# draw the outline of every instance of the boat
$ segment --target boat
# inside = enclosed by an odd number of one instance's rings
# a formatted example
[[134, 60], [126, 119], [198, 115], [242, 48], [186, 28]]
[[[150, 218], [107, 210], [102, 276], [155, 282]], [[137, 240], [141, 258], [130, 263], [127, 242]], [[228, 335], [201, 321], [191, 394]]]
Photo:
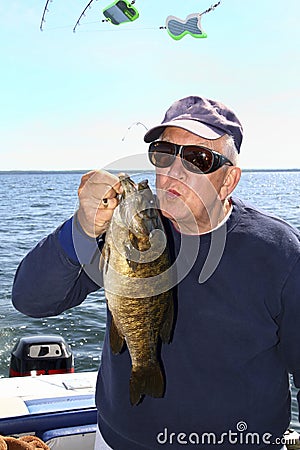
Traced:
[[[35, 435], [48, 445], [51, 450], [94, 450], [94, 446], [97, 423], [97, 413], [95, 403], [95, 391], [97, 376], [97, 372], [74, 372], [74, 359], [70, 348], [61, 336], [51, 335], [49, 336], [27, 336], [20, 338], [12, 351], [9, 372], [9, 378], [0, 378], [0, 435], [18, 437], [24, 435]], [[300, 449], [300, 438], [298, 432], [288, 429], [284, 436], [288, 450]]]
[[95, 401], [95, 391], [97, 372], [81, 372], [75, 373], [73, 356], [70, 348], [61, 336], [51, 335], [49, 336], [27, 336], [20, 339], [12, 350], [9, 373], [9, 377], [0, 379], [0, 435], [18, 437], [24, 435], [35, 435], [44, 441], [51, 449], [60, 450], [94, 450], [97, 416]]

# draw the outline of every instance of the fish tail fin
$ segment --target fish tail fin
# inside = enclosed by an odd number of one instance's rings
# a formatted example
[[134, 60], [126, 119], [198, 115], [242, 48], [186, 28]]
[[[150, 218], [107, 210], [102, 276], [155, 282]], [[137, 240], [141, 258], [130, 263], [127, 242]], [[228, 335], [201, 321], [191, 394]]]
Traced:
[[132, 370], [130, 380], [130, 401], [132, 405], [137, 405], [141, 399], [143, 395], [149, 395], [153, 397], [163, 397], [165, 385], [164, 378], [158, 361], [150, 366], [144, 367], [139, 367]]

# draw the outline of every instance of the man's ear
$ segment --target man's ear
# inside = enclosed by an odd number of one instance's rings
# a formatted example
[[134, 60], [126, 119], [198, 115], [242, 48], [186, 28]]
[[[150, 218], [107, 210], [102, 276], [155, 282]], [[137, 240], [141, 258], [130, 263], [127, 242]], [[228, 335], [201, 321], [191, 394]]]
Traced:
[[224, 200], [230, 196], [233, 191], [236, 187], [240, 179], [241, 175], [241, 169], [237, 166], [233, 166], [228, 168], [223, 184], [220, 190], [219, 196], [222, 202], [222, 200]]

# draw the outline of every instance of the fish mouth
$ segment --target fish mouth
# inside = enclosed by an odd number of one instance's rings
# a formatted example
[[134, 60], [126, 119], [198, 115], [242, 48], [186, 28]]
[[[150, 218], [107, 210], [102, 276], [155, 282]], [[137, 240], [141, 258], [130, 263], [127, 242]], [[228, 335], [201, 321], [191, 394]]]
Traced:
[[155, 229], [159, 228], [159, 221], [157, 211], [157, 206], [153, 195], [148, 184], [148, 180], [143, 180], [138, 183], [134, 183], [127, 174], [119, 174], [119, 178], [123, 189], [121, 200], [119, 207], [120, 215], [128, 228], [137, 238], [142, 237], [149, 236]]
[[121, 198], [125, 199], [136, 192], [137, 191], [137, 187], [135, 183], [131, 180], [128, 174], [124, 173], [120, 173], [119, 175], [119, 179], [121, 184], [122, 189]]

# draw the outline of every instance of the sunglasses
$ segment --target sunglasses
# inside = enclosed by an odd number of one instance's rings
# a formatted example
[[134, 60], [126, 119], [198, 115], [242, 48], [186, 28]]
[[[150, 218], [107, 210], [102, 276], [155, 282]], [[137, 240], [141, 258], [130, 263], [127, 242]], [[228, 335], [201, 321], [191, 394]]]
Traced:
[[151, 163], [155, 166], [161, 168], [165, 168], [171, 166], [174, 162], [177, 155], [180, 155], [183, 166], [190, 172], [201, 174], [206, 174], [214, 172], [224, 165], [228, 165], [233, 166], [232, 162], [222, 154], [200, 145], [180, 145], [165, 141], [155, 141], [151, 143], [150, 142], [148, 155]]

